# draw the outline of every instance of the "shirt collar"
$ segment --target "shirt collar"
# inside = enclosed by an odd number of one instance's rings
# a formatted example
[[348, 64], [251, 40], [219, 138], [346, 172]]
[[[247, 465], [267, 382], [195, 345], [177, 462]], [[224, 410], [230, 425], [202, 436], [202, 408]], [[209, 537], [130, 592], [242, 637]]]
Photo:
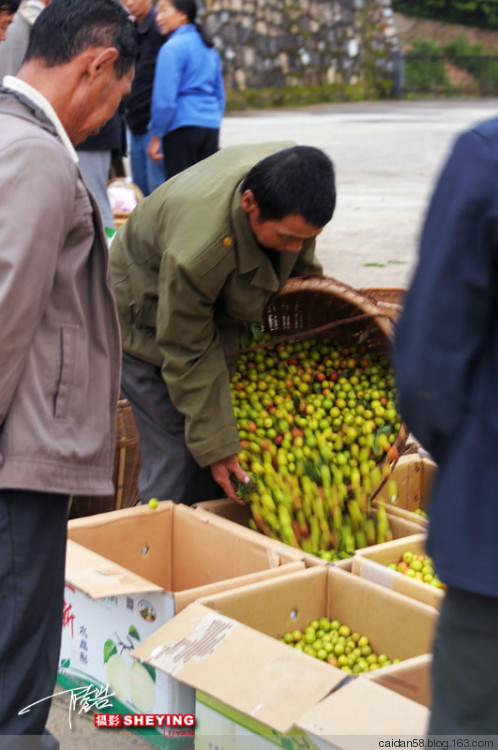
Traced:
[[23, 95], [34, 103], [46, 116], [54, 126], [63, 144], [68, 151], [74, 163], [77, 164], [79, 160], [76, 152], [58, 116], [49, 101], [36, 89], [24, 81], [17, 77], [8, 75], [3, 78], [3, 86], [8, 89], [15, 91]]
[[231, 216], [233, 230], [235, 237], [235, 244], [238, 270], [241, 275], [255, 270], [251, 283], [273, 292], [279, 291], [279, 280], [268, 255], [259, 244], [251, 230], [247, 216], [240, 204], [241, 199], [240, 184], [233, 193]]

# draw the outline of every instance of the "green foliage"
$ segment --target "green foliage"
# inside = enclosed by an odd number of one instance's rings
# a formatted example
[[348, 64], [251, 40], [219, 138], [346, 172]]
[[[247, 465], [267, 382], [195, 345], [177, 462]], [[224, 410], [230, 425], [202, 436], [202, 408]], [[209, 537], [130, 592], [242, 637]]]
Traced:
[[481, 44], [472, 45], [465, 36], [460, 35], [460, 36], [455, 37], [448, 43], [444, 47], [444, 51], [450, 59], [454, 60], [456, 58], [460, 56], [471, 55], [483, 55], [483, 48]]
[[430, 40], [420, 40], [414, 44], [412, 49], [405, 55], [405, 89], [415, 91], [424, 91], [445, 90], [449, 89], [449, 82], [445, 71], [444, 60], [441, 54], [441, 48], [434, 42]]
[[464, 37], [460, 36], [455, 38], [444, 47], [444, 51], [453, 64], [466, 71], [473, 77], [475, 87], [481, 94], [490, 93], [496, 93], [498, 90], [498, 57], [492, 57], [483, 52], [483, 48], [481, 44], [471, 44]]
[[449, 23], [454, 23], [491, 29], [498, 29], [498, 0], [393, 0], [392, 6], [394, 10], [407, 15], [429, 18]]
[[238, 90], [227, 90], [226, 111], [234, 111], [255, 108], [287, 107], [332, 102], [338, 102], [361, 101], [382, 96], [383, 91], [388, 96], [392, 83], [389, 79], [379, 83], [378, 93], [367, 91], [365, 85], [361, 82], [353, 84], [339, 84], [304, 86], [293, 86]]

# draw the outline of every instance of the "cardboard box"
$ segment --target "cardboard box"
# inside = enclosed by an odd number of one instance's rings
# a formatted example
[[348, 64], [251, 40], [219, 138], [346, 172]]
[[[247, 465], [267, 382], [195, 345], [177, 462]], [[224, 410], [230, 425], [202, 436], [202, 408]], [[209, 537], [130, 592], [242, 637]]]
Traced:
[[432, 698], [431, 673], [432, 654], [425, 654], [400, 663], [391, 665], [386, 668], [362, 674], [360, 677], [373, 681], [427, 708], [431, 708]]
[[[130, 651], [197, 597], [305, 568], [296, 558], [258, 544], [258, 539], [240, 535], [237, 525], [225, 528], [208, 523], [189, 507], [166, 501], [153, 511], [144, 506], [69, 521], [62, 647], [58, 683], [66, 689], [88, 685], [104, 690], [108, 683], [114, 693], [112, 713], [194, 713], [194, 691], [164, 674], [155, 673], [132, 660]], [[169, 747], [167, 739], [154, 729], [154, 738], [161, 747]]]
[[[191, 605], [135, 649], [134, 655], [197, 690], [196, 713], [196, 750], [243, 748], [289, 747], [289, 734], [304, 737], [308, 732], [301, 727], [301, 717], [349, 678], [342, 671], [298, 651], [276, 640], [289, 630], [305, 628], [312, 619], [324, 615], [337, 619], [369, 637], [375, 650], [409, 660], [430, 650], [437, 614], [433, 608], [369, 583], [336, 568], [317, 566], [273, 581], [266, 581], [205, 598]], [[353, 701], [350, 706], [350, 731], [354, 732], [354, 716], [358, 705]], [[392, 732], [388, 721], [383, 728], [384, 735]], [[307, 748], [319, 747], [309, 738]], [[244, 745], [248, 738], [252, 736], [252, 744]]]
[[[278, 540], [273, 539], [251, 529], [248, 524], [251, 515], [249, 506], [241, 506], [228, 499], [220, 499], [200, 503], [195, 506], [197, 512], [205, 517], [205, 513], [214, 515], [219, 523], [235, 523], [239, 525], [250, 535], [255, 535], [271, 548], [278, 550], [283, 548], [289, 550], [288, 554], [292, 554], [303, 561], [308, 568], [317, 565], [333, 565], [345, 570], [351, 571], [351, 558], [331, 563], [327, 562], [316, 556], [291, 547]], [[389, 520], [394, 539], [405, 537], [420, 533], [420, 524], [407, 519], [389, 515]], [[376, 509], [371, 512], [375, 515]]]
[[429, 508], [431, 490], [437, 471], [437, 464], [428, 457], [418, 452], [413, 454], [400, 457], [393, 470], [392, 479], [398, 484], [398, 495], [394, 505], [399, 508], [409, 511], [420, 509], [427, 512]]
[[432, 586], [428, 584], [408, 577], [402, 573], [387, 567], [391, 563], [397, 563], [402, 553], [408, 550], [418, 554], [424, 554], [426, 535], [422, 533], [415, 535], [359, 551], [353, 559], [352, 568], [353, 574], [397, 592], [411, 597], [419, 601], [439, 609], [444, 596], [444, 590]]
[[342, 686], [299, 718], [296, 725], [304, 731], [318, 749], [333, 748], [337, 750], [367, 750], [379, 747], [379, 737], [388, 735], [392, 741], [397, 736], [426, 736], [430, 714], [428, 709], [400, 695], [395, 694], [375, 682], [360, 679], [356, 679]]

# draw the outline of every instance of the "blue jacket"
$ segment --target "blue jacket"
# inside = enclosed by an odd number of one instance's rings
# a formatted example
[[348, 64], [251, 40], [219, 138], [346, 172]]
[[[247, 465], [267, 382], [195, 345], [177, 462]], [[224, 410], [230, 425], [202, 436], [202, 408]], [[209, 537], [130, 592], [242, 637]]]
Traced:
[[498, 118], [482, 124], [459, 137], [438, 181], [422, 233], [419, 261], [395, 338], [395, 363], [400, 410], [407, 425], [440, 465], [431, 500], [428, 551], [434, 558], [438, 574], [448, 585], [489, 596], [498, 597]]
[[172, 131], [184, 126], [192, 126], [219, 129], [224, 109], [224, 90], [219, 53], [213, 48], [207, 47], [193, 24], [187, 24], [174, 31], [161, 49], [157, 59], [152, 97], [151, 118], [149, 125], [149, 131], [152, 135], [162, 137]]

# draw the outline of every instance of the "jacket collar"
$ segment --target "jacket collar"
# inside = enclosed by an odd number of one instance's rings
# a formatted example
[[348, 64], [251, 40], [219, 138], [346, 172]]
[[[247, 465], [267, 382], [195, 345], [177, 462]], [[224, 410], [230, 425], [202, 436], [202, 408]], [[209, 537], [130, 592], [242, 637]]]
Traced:
[[175, 36], [179, 36], [186, 33], [191, 33], [192, 31], [196, 31], [195, 28], [194, 24], [190, 23], [187, 23], [174, 30], [170, 35], [169, 38], [170, 39], [174, 38]]
[[288, 252], [278, 252], [278, 259], [279, 272], [277, 273], [268, 254], [256, 240], [250, 228], [248, 219], [240, 204], [241, 196], [239, 184], [233, 194], [231, 215], [238, 272], [242, 274], [254, 272], [250, 284], [272, 292], [277, 292], [281, 286], [281, 280], [287, 279], [296, 261], [296, 254]]
[[36, 89], [31, 86], [21, 79], [9, 75], [4, 77], [4, 89], [7, 89], [9, 93], [32, 112], [38, 120], [43, 119], [50, 122], [59, 138], [69, 153], [74, 163], [77, 164], [79, 160], [78, 156], [57, 114], [47, 99]]
[[155, 22], [156, 14], [156, 9], [154, 6], [145, 17], [141, 23], [137, 27], [137, 33], [141, 34], [145, 34], [148, 32]]

